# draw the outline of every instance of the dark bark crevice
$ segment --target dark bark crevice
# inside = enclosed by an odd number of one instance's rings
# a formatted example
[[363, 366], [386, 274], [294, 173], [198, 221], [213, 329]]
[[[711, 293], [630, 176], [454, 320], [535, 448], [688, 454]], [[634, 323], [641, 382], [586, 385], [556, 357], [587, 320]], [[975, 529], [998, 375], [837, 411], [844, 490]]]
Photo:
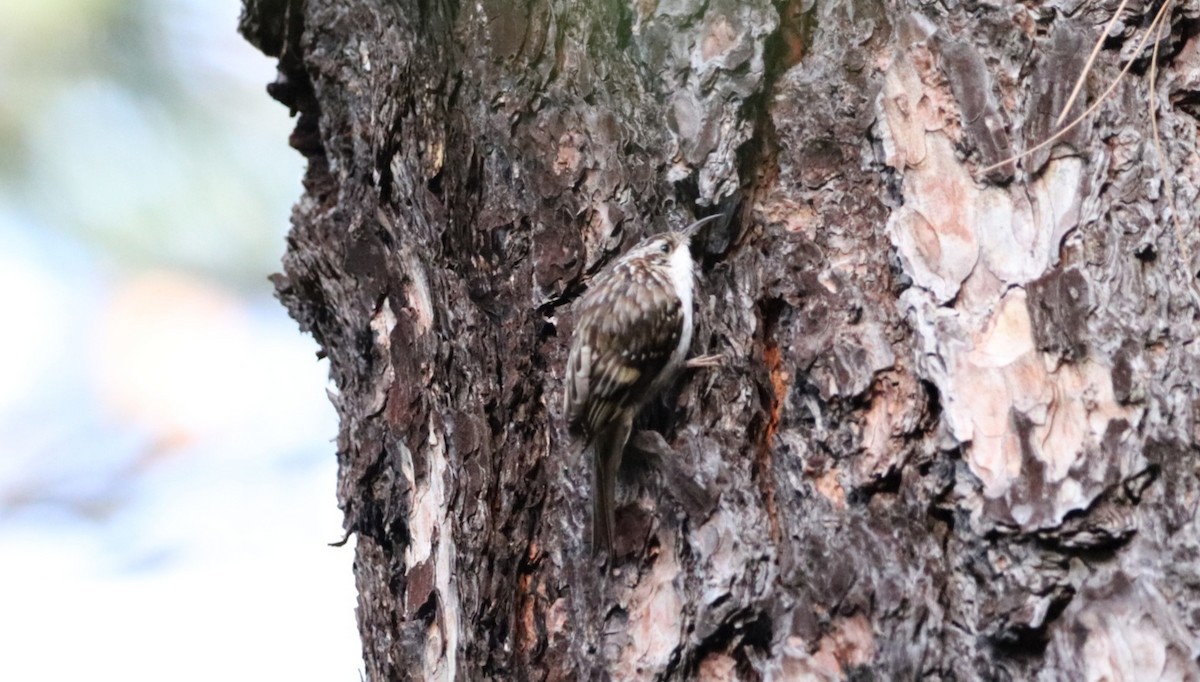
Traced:
[[[1134, 74], [1061, 146], [979, 178], [977, 171], [1045, 138], [1110, 7], [1090, 1], [1044, 6], [702, 1], [461, 3], [430, 0], [247, 0], [240, 27], [249, 40], [281, 61], [269, 93], [300, 116], [290, 142], [310, 161], [276, 292], [329, 359], [340, 419], [338, 500], [358, 541], [359, 620], [369, 678], [670, 679], [1050, 679], [1127, 674], [1104, 647], [1141, 646], [1169, 672], [1194, 675], [1200, 615], [1184, 607], [1200, 584], [1189, 500], [1198, 495], [1195, 382], [1199, 320], [1164, 251], [1176, 251], [1147, 151], [1145, 76]], [[717, 211], [728, 217], [695, 244], [701, 266], [694, 351], [725, 353], [724, 368], [686, 375], [642, 416], [619, 486], [619, 558], [604, 571], [586, 553], [588, 463], [561, 423], [561, 376], [577, 298], [593, 274], [641, 237]], [[1161, 57], [1162, 133], [1184, 198], [1194, 182], [1196, 79], [1198, 10], [1180, 1]], [[1149, 5], [1136, 7], [1101, 53], [1078, 111], [1117, 71]], [[1186, 199], [1177, 207], [1186, 225], [1195, 212]]]

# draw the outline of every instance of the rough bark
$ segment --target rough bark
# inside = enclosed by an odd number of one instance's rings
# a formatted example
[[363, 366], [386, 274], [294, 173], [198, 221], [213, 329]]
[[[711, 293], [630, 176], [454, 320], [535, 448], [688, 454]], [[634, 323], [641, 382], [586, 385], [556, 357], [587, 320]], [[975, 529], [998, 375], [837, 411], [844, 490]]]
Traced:
[[[246, 0], [242, 33], [281, 65], [270, 94], [300, 114], [291, 143], [310, 161], [277, 287], [281, 300], [328, 355], [340, 419], [338, 499], [357, 544], [356, 572], [366, 672], [371, 679], [1194, 679], [1200, 672], [1197, 396], [1196, 240], [1200, 2], [1172, 2], [1159, 46], [1157, 90], [1150, 92], [1150, 49], [1135, 46], [1160, 5], [1132, 0], [1108, 38], [1073, 113], [1083, 112], [1132, 58], [1133, 70], [1085, 123], [1051, 147], [990, 172], [983, 169], [1046, 138], [1116, 1], [1062, 0], [1039, 4], [895, 1], [573, 0]], [[576, 299], [591, 273], [639, 238], [718, 209], [730, 218], [703, 241], [696, 352], [725, 352], [723, 370], [689, 375], [646, 416], [618, 492], [618, 559], [608, 572], [588, 560], [588, 465], [568, 439], [561, 414], [562, 374]], [[1157, 102], [1165, 165], [1155, 156], [1147, 103]], [[1163, 178], [1171, 179], [1182, 233], [1175, 233]]]

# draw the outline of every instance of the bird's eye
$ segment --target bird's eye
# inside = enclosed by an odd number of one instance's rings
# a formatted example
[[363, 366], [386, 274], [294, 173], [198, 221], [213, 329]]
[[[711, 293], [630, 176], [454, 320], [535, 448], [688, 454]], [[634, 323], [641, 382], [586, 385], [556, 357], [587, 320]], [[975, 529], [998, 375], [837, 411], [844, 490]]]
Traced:
[[660, 247], [660, 251], [665, 254], [669, 253], [671, 249], [670, 248], [670, 244], [666, 242], [663, 242]]

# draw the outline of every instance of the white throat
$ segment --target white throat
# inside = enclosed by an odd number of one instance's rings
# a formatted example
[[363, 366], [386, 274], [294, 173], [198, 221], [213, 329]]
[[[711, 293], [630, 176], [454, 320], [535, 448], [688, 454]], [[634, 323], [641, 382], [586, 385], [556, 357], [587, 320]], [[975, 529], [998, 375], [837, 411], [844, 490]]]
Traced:
[[687, 243], [677, 247], [670, 257], [669, 275], [681, 302], [683, 317], [683, 328], [681, 332], [680, 341], [671, 358], [671, 366], [679, 367], [684, 361], [691, 344], [694, 329], [693, 318], [693, 297], [694, 277], [693, 260]]

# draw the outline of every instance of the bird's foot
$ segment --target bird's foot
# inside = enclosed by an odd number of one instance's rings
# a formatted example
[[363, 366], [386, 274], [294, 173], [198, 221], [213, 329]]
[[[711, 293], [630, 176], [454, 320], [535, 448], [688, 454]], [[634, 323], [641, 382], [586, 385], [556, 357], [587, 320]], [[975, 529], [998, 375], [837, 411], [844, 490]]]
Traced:
[[703, 369], [719, 367], [724, 364], [724, 356], [720, 354], [701, 356], [687, 360], [685, 366], [690, 369]]

